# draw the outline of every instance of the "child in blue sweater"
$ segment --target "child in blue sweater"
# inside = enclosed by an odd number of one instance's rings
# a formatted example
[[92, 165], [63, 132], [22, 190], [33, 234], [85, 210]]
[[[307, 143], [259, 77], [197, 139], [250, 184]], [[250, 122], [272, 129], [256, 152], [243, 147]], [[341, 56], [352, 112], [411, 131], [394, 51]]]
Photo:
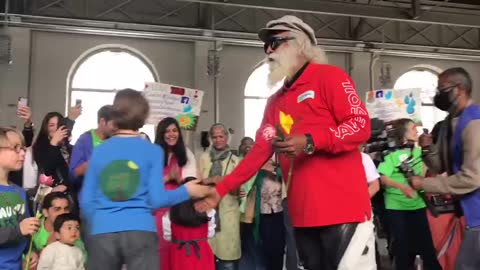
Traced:
[[[39, 219], [29, 217], [26, 195], [22, 188], [8, 181], [8, 173], [12, 171], [17, 171], [22, 168], [25, 155], [25, 149], [23, 141], [23, 136], [17, 131], [13, 129], [0, 127], [0, 269], [5, 270], [22, 270], [22, 255], [26, 248], [28, 241], [28, 237], [37, 231], [39, 226]], [[30, 262], [30, 269], [34, 269], [38, 261], [38, 256], [34, 253]]]
[[211, 188], [199, 184], [200, 181], [192, 181], [174, 190], [168, 191], [164, 190], [163, 172], [164, 156], [162, 148], [143, 139], [138, 131], [144, 124], [149, 112], [148, 103], [141, 93], [130, 89], [120, 90], [116, 95], [112, 108], [112, 119], [118, 129], [114, 136], [95, 148], [92, 155], [84, 181], [80, 197], [80, 205], [90, 233], [87, 243], [87, 249], [89, 257], [87, 270], [120, 270], [124, 263], [128, 269], [141, 270], [154, 270], [159, 269], [159, 260], [157, 254], [157, 238], [155, 221], [152, 213], [154, 209], [170, 206], [192, 198], [200, 198], [206, 196]]

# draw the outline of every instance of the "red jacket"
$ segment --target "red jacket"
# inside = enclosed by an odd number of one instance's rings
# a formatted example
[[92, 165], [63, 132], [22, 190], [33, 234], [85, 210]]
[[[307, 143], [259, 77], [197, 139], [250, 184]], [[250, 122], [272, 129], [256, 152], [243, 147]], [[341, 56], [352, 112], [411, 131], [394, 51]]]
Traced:
[[[270, 97], [267, 103], [261, 127], [257, 132], [254, 146], [231, 174], [226, 176], [222, 182], [217, 185], [217, 191], [222, 196], [251, 178], [273, 154], [271, 141], [280, 122], [280, 114], [288, 125], [288, 118], [294, 121], [289, 135], [308, 133], [312, 135], [316, 152], [311, 155], [303, 154], [295, 158], [292, 177], [288, 193], [288, 205], [293, 227], [309, 227], [330, 225], [354, 222], [362, 222], [372, 214], [366, 179], [359, 148], [370, 137], [370, 120], [367, 112], [356, 92], [354, 84], [350, 77], [340, 68], [329, 65], [309, 64], [289, 89], [283, 88]], [[285, 180], [290, 166], [290, 159], [280, 154], [280, 166]], [[289, 132], [288, 127], [282, 129], [285, 134]]]

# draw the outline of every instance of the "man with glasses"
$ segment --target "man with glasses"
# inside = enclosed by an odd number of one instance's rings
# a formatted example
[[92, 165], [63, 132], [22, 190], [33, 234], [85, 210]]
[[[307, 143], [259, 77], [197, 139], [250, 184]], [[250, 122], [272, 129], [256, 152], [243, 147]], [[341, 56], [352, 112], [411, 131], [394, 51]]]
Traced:
[[461, 206], [466, 220], [467, 226], [456, 262], [455, 270], [467, 270], [480, 269], [480, 220], [480, 140], [478, 136], [480, 132], [480, 107], [473, 104], [471, 97], [472, 91], [472, 79], [466, 70], [462, 68], [450, 68], [439, 75], [438, 88], [434, 101], [436, 107], [449, 113], [446, 119], [439, 128], [437, 142], [433, 146], [431, 139], [423, 149], [425, 162], [430, 170], [439, 175], [429, 178], [414, 177], [410, 179], [413, 187], [418, 190], [423, 189], [427, 192], [459, 195]]
[[371, 222], [371, 208], [361, 156], [358, 149], [370, 136], [370, 120], [367, 112], [356, 92], [352, 79], [340, 68], [326, 64], [325, 52], [317, 44], [313, 29], [298, 18], [290, 15], [268, 22], [266, 28], [260, 30], [259, 37], [265, 43], [264, 50], [267, 55], [266, 60], [270, 68], [269, 81], [272, 85], [285, 78], [284, 85], [268, 100], [261, 126], [257, 133], [253, 147], [233, 172], [223, 179], [206, 199], [196, 204], [197, 210], [205, 210], [216, 206], [221, 197], [250, 179], [276, 151], [280, 165], [287, 187], [289, 212], [294, 229], [299, 255], [305, 268], [310, 270], [363, 269], [376, 269], [373, 226]]

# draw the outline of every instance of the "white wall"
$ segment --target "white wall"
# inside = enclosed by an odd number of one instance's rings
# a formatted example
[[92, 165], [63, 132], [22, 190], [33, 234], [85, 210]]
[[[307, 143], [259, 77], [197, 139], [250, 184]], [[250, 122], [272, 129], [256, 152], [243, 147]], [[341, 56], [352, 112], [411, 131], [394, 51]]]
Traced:
[[[208, 42], [187, 42], [76, 34], [45, 32], [23, 28], [10, 28], [2, 31], [12, 35], [13, 57], [13, 64], [9, 66], [0, 66], [0, 125], [18, 125], [15, 115], [15, 109], [7, 104], [16, 104], [18, 96], [25, 96], [29, 93], [30, 103], [34, 111], [36, 126], [40, 124], [41, 119], [46, 112], [53, 110], [64, 112], [67, 92], [66, 85], [68, 73], [74, 61], [83, 53], [93, 47], [107, 43], [125, 44], [141, 52], [149, 58], [155, 67], [162, 82], [205, 90], [203, 112], [199, 120], [197, 131], [206, 130], [214, 121], [213, 78], [207, 75], [207, 60], [208, 50], [212, 48], [212, 44]], [[225, 45], [220, 53], [221, 59], [221, 66], [218, 84], [220, 104], [219, 120], [236, 131], [231, 145], [236, 147], [244, 132], [243, 125], [244, 121], [243, 94], [245, 84], [254, 67], [264, 56], [262, 48], [241, 46]], [[328, 53], [330, 63], [341, 67], [349, 71], [356, 84], [360, 96], [364, 99], [366, 91], [370, 89], [369, 80], [370, 53]], [[480, 63], [385, 56], [381, 59], [390, 63], [392, 67], [392, 81], [409, 69], [419, 64], [430, 64], [442, 69], [460, 65], [467, 69], [475, 80], [475, 75], [480, 73]], [[375, 65], [374, 84], [379, 87], [379, 65]], [[199, 135], [194, 134], [195, 148], [199, 146]], [[474, 90], [476, 101], [480, 100], [479, 92]]]

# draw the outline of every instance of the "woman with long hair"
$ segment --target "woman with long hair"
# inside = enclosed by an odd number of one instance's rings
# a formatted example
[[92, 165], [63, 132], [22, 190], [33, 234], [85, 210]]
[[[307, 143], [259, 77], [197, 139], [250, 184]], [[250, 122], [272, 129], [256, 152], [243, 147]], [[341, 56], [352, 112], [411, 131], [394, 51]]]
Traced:
[[73, 121], [66, 118], [61, 114], [57, 112], [48, 112], [42, 122], [40, 130], [33, 146], [33, 157], [41, 172], [54, 178], [54, 185], [58, 187], [58, 191], [65, 191], [69, 185], [69, 177], [68, 166], [72, 149], [72, 145], [68, 141], [69, 133], [73, 126]]
[[[160, 121], [156, 129], [155, 144], [160, 145], [164, 150], [164, 180], [166, 189], [175, 189], [178, 185], [182, 183], [184, 178], [191, 177], [199, 178], [195, 158], [191, 150], [186, 147], [183, 138], [180, 127], [176, 119], [171, 117], [167, 117]], [[170, 260], [169, 247], [170, 243], [164, 240], [163, 233], [162, 218], [168, 210], [168, 208], [163, 208], [156, 211], [155, 213], [157, 228], [157, 232], [159, 236], [159, 249], [160, 269], [164, 270], [168, 270], [172, 269]]]

